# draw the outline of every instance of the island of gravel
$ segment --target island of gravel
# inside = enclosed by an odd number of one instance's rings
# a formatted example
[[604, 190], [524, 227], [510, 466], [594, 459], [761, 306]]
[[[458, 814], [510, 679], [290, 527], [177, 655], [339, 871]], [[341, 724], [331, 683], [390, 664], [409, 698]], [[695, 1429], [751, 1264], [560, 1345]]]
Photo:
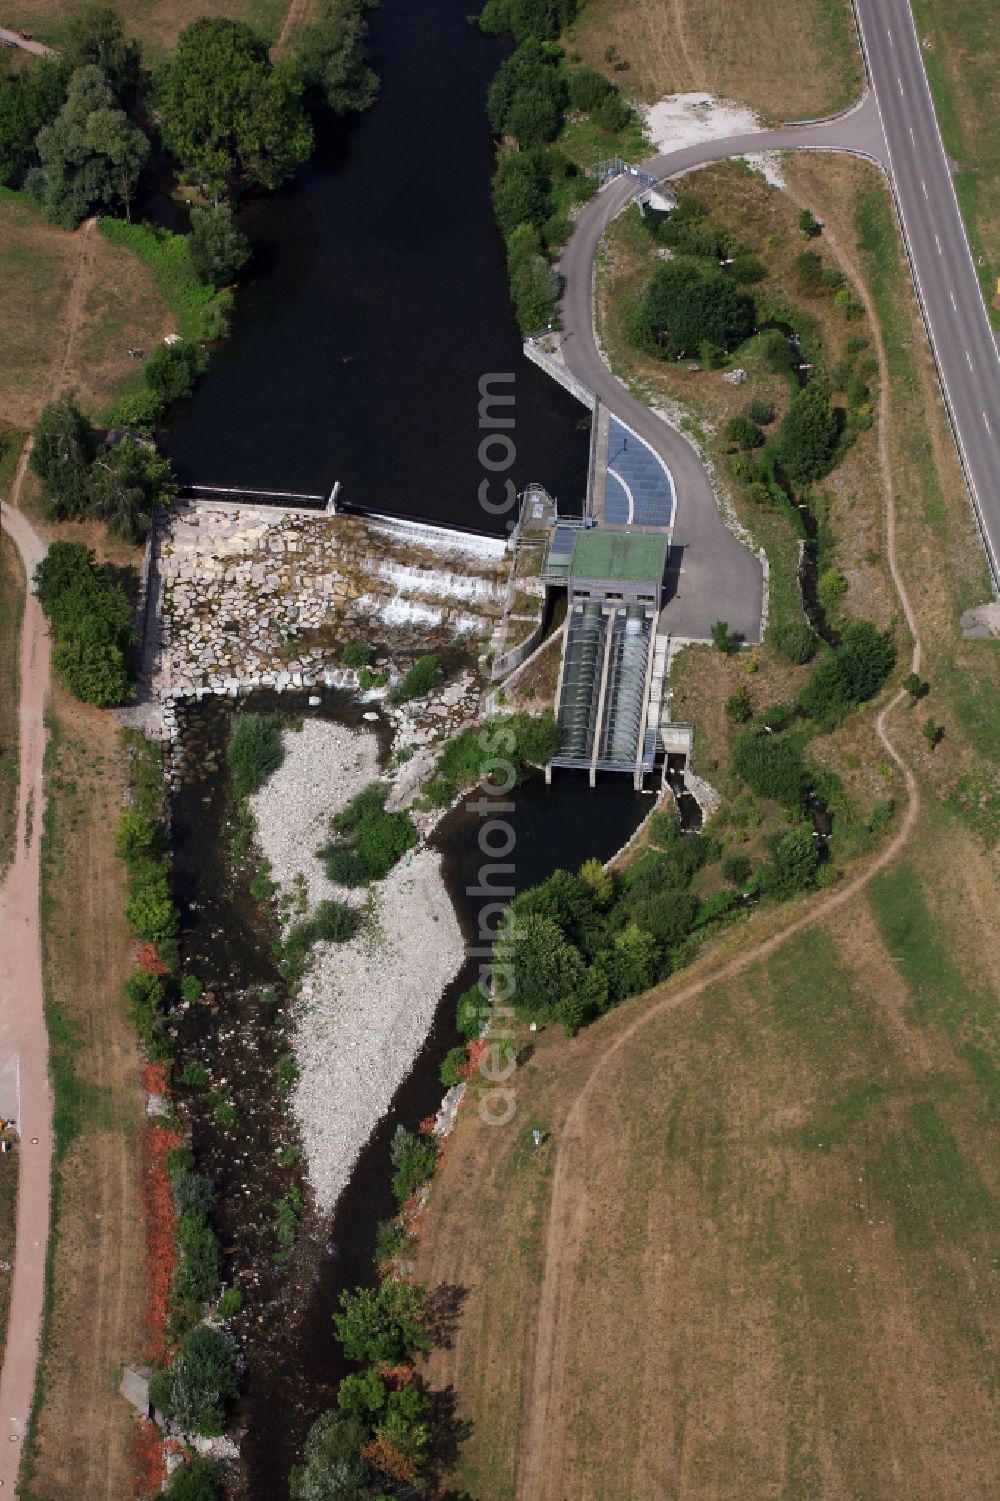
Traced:
[[[425, 1040], [444, 989], [458, 973], [465, 955], [462, 933], [442, 875], [442, 857], [423, 843], [405, 855], [384, 880], [362, 889], [339, 888], [327, 878], [316, 852], [329, 836], [330, 819], [358, 792], [380, 778], [378, 742], [373, 734], [315, 718], [283, 734], [284, 762], [251, 801], [259, 848], [279, 892], [308, 903], [309, 910], [328, 897], [366, 910], [358, 935], [344, 943], [319, 943], [293, 1003], [291, 1039], [299, 1076], [290, 1097], [304, 1147], [308, 1176], [318, 1211], [326, 1214], [334, 1207], [371, 1132], [385, 1114]], [[418, 815], [416, 822], [425, 836], [431, 821]]]

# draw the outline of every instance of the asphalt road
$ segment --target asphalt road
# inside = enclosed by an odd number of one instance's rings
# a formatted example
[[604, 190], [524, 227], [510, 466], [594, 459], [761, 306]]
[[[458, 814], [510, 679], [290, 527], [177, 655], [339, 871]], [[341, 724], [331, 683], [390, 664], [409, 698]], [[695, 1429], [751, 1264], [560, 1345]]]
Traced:
[[[637, 185], [630, 177], [620, 177], [608, 185], [580, 212], [558, 268], [565, 284], [562, 299], [562, 354], [573, 373], [596, 393], [607, 408], [651, 444], [672, 472], [677, 500], [665, 621], [672, 635], [708, 640], [713, 622], [721, 618], [746, 642], [760, 640], [763, 597], [763, 568], [757, 556], [737, 538], [722, 519], [710, 476], [693, 446], [683, 434], [653, 412], [611, 375], [598, 349], [593, 328], [593, 270], [598, 244], [606, 227], [624, 205]], [[747, 153], [791, 148], [858, 151], [882, 160], [883, 140], [875, 104], [869, 96], [852, 112], [833, 121], [698, 143], [650, 160], [643, 168], [658, 179], [669, 178], [704, 163]]]
[[1000, 589], [1000, 365], [996, 343], [970, 253], [927, 82], [909, 0], [855, 0], [871, 80], [884, 128], [887, 167], [895, 190], [914, 275], [962, 461], [996, 586]]
[[[643, 169], [662, 181], [714, 160], [756, 152], [789, 149], [842, 150], [868, 155], [885, 169], [894, 187], [914, 276], [976, 514], [995, 583], [1000, 587], [1000, 385], [997, 350], [973, 266], [928, 88], [907, 0], [857, 0], [858, 19], [868, 59], [872, 88], [852, 111], [827, 121], [699, 143], [647, 161]], [[707, 638], [713, 622], [722, 617], [746, 641], [759, 640], [763, 591], [762, 564], [723, 522], [709, 475], [689, 440], [630, 393], [611, 375], [598, 349], [593, 329], [593, 282], [596, 253], [603, 231], [632, 195], [635, 180], [622, 176], [611, 183], [581, 212], [562, 257], [562, 352], [568, 366], [608, 407], [652, 445], [671, 470], [678, 499], [665, 620], [672, 635]]]

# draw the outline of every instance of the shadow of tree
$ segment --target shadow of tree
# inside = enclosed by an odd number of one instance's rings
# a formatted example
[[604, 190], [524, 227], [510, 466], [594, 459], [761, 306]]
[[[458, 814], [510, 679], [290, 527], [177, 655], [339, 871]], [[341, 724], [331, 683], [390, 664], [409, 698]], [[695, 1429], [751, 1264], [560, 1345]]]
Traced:
[[428, 1333], [435, 1346], [444, 1349], [451, 1349], [461, 1312], [468, 1295], [468, 1289], [458, 1284], [441, 1283], [427, 1293], [425, 1305], [425, 1320]]

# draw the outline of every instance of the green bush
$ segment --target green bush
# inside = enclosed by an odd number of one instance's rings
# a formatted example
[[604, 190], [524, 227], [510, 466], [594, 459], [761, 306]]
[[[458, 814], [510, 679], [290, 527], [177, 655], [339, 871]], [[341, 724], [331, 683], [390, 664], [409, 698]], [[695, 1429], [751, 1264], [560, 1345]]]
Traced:
[[317, 942], [345, 942], [354, 936], [360, 923], [360, 915], [350, 906], [330, 899], [319, 902], [312, 915], [294, 924], [280, 945], [280, 959], [282, 971], [288, 981], [293, 984], [297, 983], [305, 972], [310, 952]]
[[170, 895], [169, 874], [165, 864], [156, 859], [141, 859], [133, 862], [128, 871], [125, 915], [131, 929], [136, 936], [157, 946], [176, 937], [178, 925], [178, 914]]
[[464, 1076], [463, 1071], [468, 1061], [466, 1050], [464, 1046], [457, 1046], [448, 1051], [440, 1067], [440, 1077], [442, 1085], [447, 1089], [451, 1089], [462, 1081]]
[[142, 1042], [150, 1051], [159, 1055], [162, 1045], [162, 1025], [165, 990], [162, 978], [143, 968], [136, 968], [124, 983], [123, 992], [128, 1003], [130, 1018]]
[[724, 430], [725, 439], [730, 446], [748, 452], [763, 446], [764, 436], [757, 424], [745, 416], [738, 415], [728, 420]]
[[442, 675], [438, 657], [433, 654], [425, 654], [418, 659], [395, 688], [390, 696], [395, 704], [427, 695], [437, 683]]
[[417, 843], [418, 834], [408, 813], [401, 812], [388, 813], [384, 807], [389, 790], [388, 784], [373, 783], [356, 795], [331, 822], [335, 838], [317, 852], [330, 880], [337, 884], [352, 887], [383, 879], [406, 851]]
[[200, 1323], [184, 1337], [177, 1352], [169, 1365], [156, 1373], [150, 1385], [150, 1397], [155, 1406], [184, 1429], [209, 1437], [219, 1436], [223, 1430], [227, 1406], [237, 1395], [235, 1351], [220, 1333]]
[[846, 627], [833, 654], [814, 669], [800, 697], [800, 704], [807, 715], [823, 728], [834, 728], [851, 709], [875, 696], [887, 680], [895, 663], [895, 648], [893, 642], [870, 622], [861, 620]]
[[819, 851], [811, 829], [804, 826], [787, 833], [776, 840], [771, 858], [762, 869], [760, 876], [761, 887], [768, 894], [780, 900], [784, 900], [815, 885], [819, 864]]
[[405, 1281], [389, 1279], [377, 1289], [363, 1288], [342, 1292], [339, 1312], [333, 1316], [336, 1336], [349, 1360], [376, 1365], [395, 1365], [431, 1348], [426, 1326], [426, 1293], [422, 1286]]
[[811, 777], [803, 761], [801, 750], [795, 741], [764, 732], [748, 731], [739, 738], [733, 750], [733, 769], [760, 797], [772, 799], [789, 807], [797, 808], [803, 806], [810, 790]]
[[357, 670], [367, 667], [376, 655], [375, 648], [364, 642], [359, 641], [346, 644], [341, 653], [341, 658], [345, 666], [351, 669]]
[[731, 885], [741, 888], [745, 886], [749, 880], [753, 870], [752, 862], [747, 856], [737, 853], [729, 853], [723, 857], [721, 868], [723, 876]]
[[222, 1501], [223, 1493], [221, 1472], [216, 1462], [205, 1456], [193, 1454], [173, 1472], [165, 1495], [169, 1501]]
[[736, 723], [746, 723], [753, 717], [753, 704], [749, 693], [746, 687], [740, 686], [727, 699], [725, 705], [725, 712], [728, 718]]
[[707, 343], [721, 350], [731, 349], [753, 333], [755, 317], [754, 301], [716, 266], [687, 257], [679, 256], [656, 270], [645, 295], [637, 305], [631, 327], [632, 338], [650, 352], [664, 359], [696, 354]]
[[78, 519], [88, 513], [90, 498], [90, 468], [96, 452], [96, 438], [71, 393], [64, 393], [43, 408], [34, 426], [30, 467], [40, 482], [48, 516], [55, 520]]
[[780, 655], [790, 662], [801, 665], [809, 661], [815, 653], [817, 641], [814, 633], [807, 623], [798, 621], [790, 621], [777, 624], [769, 631], [768, 638]]
[[516, 780], [520, 780], [529, 766], [543, 766], [557, 750], [559, 733], [551, 710], [537, 716], [520, 713], [492, 718], [483, 726], [467, 728], [447, 742], [436, 765], [434, 776], [424, 789], [434, 805], [448, 806], [459, 789], [473, 786], [485, 779], [507, 781], [511, 772]]
[[191, 231], [187, 243], [188, 255], [193, 273], [199, 282], [214, 288], [228, 286], [251, 257], [247, 238], [236, 225], [231, 208], [226, 203], [203, 207], [195, 206], [191, 212]]
[[403, 1204], [410, 1195], [433, 1175], [436, 1164], [436, 1146], [432, 1140], [418, 1136], [398, 1125], [391, 1142], [390, 1155], [393, 1171], [391, 1181], [393, 1193], [398, 1203]]
[[558, 316], [557, 295], [558, 289], [556, 275], [541, 251], [541, 242], [537, 231], [527, 224], [522, 224], [515, 229], [507, 240], [507, 257], [509, 288], [521, 332], [526, 337], [556, 322]]
[[121, 587], [113, 582], [107, 568], [96, 563], [93, 553], [82, 543], [55, 541], [34, 573], [35, 590], [51, 628], [53, 639], [52, 665], [73, 694], [84, 701], [104, 707], [122, 703], [131, 695], [125, 664], [125, 653], [134, 641], [132, 609]]
[[243, 1306], [243, 1294], [238, 1288], [227, 1288], [221, 1294], [218, 1300], [216, 1313], [220, 1319], [227, 1320], [238, 1314]]
[[313, 1424], [306, 1438], [301, 1463], [292, 1469], [290, 1480], [291, 1501], [373, 1501], [384, 1489], [380, 1483], [376, 1489], [376, 1478], [372, 1468], [361, 1458], [361, 1451], [369, 1437], [369, 1427], [335, 1410], [324, 1412]]
[[195, 343], [179, 340], [171, 344], [163, 344], [157, 348], [147, 361], [143, 371], [143, 377], [147, 386], [161, 402], [165, 406], [191, 395], [197, 377], [205, 370], [206, 359], [202, 350]]
[[174, 1272], [171, 1287], [172, 1296], [176, 1303], [198, 1306], [216, 1298], [219, 1288], [220, 1249], [218, 1240], [214, 1232], [197, 1213], [185, 1213], [178, 1218], [175, 1237], [179, 1260]]
[[227, 760], [230, 769], [233, 795], [237, 800], [241, 800], [260, 790], [282, 763], [283, 749], [281, 733], [282, 720], [278, 714], [261, 715], [254, 713], [242, 713], [234, 716], [227, 753]]
[[457, 1029], [462, 1036], [471, 1041], [479, 1037], [489, 1010], [489, 1003], [481, 986], [478, 983], [461, 995], [458, 1001], [456, 1011], [456, 1021]]
[[841, 429], [840, 417], [831, 404], [828, 390], [820, 381], [813, 381], [795, 394], [778, 432], [777, 446], [780, 459], [793, 486], [799, 488], [828, 473], [835, 461]]
[[210, 1214], [215, 1204], [215, 1195], [211, 1180], [193, 1170], [193, 1160], [184, 1159], [169, 1173], [176, 1210], [179, 1216], [192, 1216], [202, 1221]]
[[775, 415], [775, 407], [772, 403], [764, 399], [755, 397], [748, 402], [744, 410], [745, 417], [751, 422], [759, 426], [766, 426], [773, 422]]

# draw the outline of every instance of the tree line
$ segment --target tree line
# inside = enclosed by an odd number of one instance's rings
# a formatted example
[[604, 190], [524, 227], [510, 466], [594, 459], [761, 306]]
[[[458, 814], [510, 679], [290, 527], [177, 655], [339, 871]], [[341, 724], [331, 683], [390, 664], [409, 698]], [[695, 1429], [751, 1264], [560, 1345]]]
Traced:
[[343, 114], [367, 107], [377, 94], [377, 81], [366, 61], [367, 11], [376, 0], [324, 0], [316, 19], [295, 29], [291, 55], [272, 60], [266, 42], [247, 24], [222, 18], [198, 19], [181, 32], [173, 56], [148, 68], [114, 8], [95, 2], [75, 11], [67, 23], [62, 55], [39, 59], [26, 71], [7, 76], [0, 87], [0, 173], [3, 181], [20, 183], [53, 221], [69, 229], [93, 212], [130, 212], [147, 169], [164, 156], [182, 180], [213, 205], [233, 204], [250, 192], [276, 189], [311, 155], [314, 139], [313, 115], [323, 108]]
[[556, 143], [570, 114], [587, 118], [608, 140], [607, 152], [614, 152], [613, 137], [632, 122], [635, 115], [616, 87], [597, 70], [568, 59], [557, 40], [579, 10], [578, 0], [490, 0], [480, 15], [480, 26], [486, 33], [513, 35], [517, 45], [512, 55], [502, 64], [487, 93], [487, 112], [498, 147], [492, 194], [495, 217], [504, 237], [511, 295], [522, 332], [531, 334], [557, 318], [557, 283], [551, 262], [569, 234], [571, 208], [592, 196], [598, 186]]

